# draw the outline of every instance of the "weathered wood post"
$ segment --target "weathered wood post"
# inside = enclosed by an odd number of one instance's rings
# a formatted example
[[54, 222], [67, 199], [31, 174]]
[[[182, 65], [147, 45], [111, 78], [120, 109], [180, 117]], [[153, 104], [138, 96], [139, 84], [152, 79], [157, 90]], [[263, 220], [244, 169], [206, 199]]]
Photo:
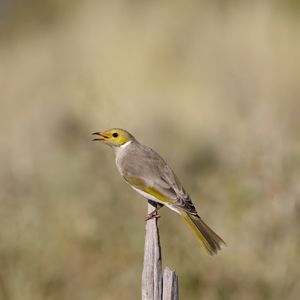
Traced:
[[177, 300], [179, 299], [178, 282], [178, 277], [175, 271], [173, 271], [168, 267], [166, 267], [164, 271], [163, 278], [163, 300]]
[[[142, 277], [142, 300], [179, 300], [178, 291], [178, 279], [175, 271], [171, 271], [167, 266], [162, 276], [162, 261], [160, 241], [158, 225], [158, 218], [152, 218], [146, 222], [145, 246], [144, 249], [144, 261]], [[148, 203], [148, 213], [150, 213], [156, 208], [156, 204], [150, 203], [152, 204]]]

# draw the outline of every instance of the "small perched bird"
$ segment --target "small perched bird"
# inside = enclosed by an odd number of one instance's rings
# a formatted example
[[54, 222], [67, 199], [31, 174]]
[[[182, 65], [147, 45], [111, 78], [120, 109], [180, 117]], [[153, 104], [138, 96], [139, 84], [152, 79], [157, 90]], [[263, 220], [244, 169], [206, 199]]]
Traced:
[[99, 136], [92, 141], [100, 141], [112, 147], [115, 151], [115, 159], [117, 168], [120, 174], [131, 187], [145, 198], [160, 204], [151, 214], [149, 214], [147, 219], [158, 216], [157, 209], [164, 205], [179, 214], [194, 232], [204, 247], [210, 255], [217, 254], [221, 247], [226, 245], [224, 241], [207, 225], [204, 222], [198, 214], [195, 207], [187, 193], [182, 186], [172, 170], [160, 155], [150, 148], [138, 142], [131, 133], [125, 130], [117, 128], [113, 128], [102, 132], [96, 132], [92, 134]]

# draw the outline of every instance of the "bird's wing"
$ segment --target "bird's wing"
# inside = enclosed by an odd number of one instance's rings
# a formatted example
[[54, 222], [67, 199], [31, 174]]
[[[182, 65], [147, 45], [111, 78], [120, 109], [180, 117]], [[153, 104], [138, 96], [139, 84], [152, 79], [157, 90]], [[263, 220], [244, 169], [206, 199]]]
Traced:
[[190, 197], [186, 191], [185, 191], [180, 182], [170, 167], [165, 163], [165, 164], [161, 165], [160, 172], [160, 176], [163, 181], [168, 184], [170, 188], [174, 193], [176, 196], [175, 200], [173, 203], [175, 206], [191, 214], [197, 215], [197, 212], [195, 207]]
[[155, 198], [176, 208], [195, 215], [197, 214], [196, 210], [189, 196], [185, 191], [172, 170], [158, 153], [146, 146], [139, 144], [135, 144], [135, 147], [129, 148], [124, 156], [119, 159], [117, 163], [119, 166], [119, 170], [124, 179], [137, 190], [142, 191], [151, 195]]
[[140, 177], [134, 176], [127, 174], [127, 176], [123, 176], [126, 181], [131, 185], [137, 189], [144, 192], [144, 193], [149, 194], [162, 202], [167, 203], [175, 207], [185, 211], [191, 214], [197, 215], [197, 211], [191, 200], [189, 196], [183, 188], [174, 173], [168, 165], [165, 162], [160, 164], [161, 168], [151, 171], [152, 175], [150, 180], [147, 176]]
[[175, 201], [176, 199], [176, 194], [174, 194], [173, 190], [169, 188], [168, 187], [162, 180], [161, 184], [160, 184], [156, 182], [155, 187], [153, 184], [149, 184], [149, 182], [140, 178], [129, 176], [123, 176], [126, 182], [127, 182], [136, 189], [145, 193], [146, 194], [150, 194], [151, 196], [164, 203], [171, 203]]

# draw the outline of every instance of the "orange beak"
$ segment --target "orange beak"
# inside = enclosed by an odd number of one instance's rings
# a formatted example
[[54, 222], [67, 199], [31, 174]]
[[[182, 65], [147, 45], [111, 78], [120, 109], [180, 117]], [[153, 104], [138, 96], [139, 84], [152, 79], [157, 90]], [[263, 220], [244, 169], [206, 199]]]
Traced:
[[100, 132], [95, 132], [91, 134], [94, 135], [98, 135], [99, 137], [100, 138], [96, 138], [91, 141], [102, 141], [108, 139], [106, 138], [110, 138], [108, 136]]

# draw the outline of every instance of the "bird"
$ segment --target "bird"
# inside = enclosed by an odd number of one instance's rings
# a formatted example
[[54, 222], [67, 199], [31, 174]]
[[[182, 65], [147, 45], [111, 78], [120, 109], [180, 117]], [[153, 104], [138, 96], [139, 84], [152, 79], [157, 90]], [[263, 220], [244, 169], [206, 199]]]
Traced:
[[113, 128], [100, 132], [91, 133], [98, 136], [92, 141], [99, 141], [113, 148], [115, 153], [115, 163], [120, 174], [131, 187], [150, 202], [153, 201], [158, 204], [153, 212], [148, 215], [146, 220], [159, 216], [158, 211], [163, 205], [180, 215], [199, 240], [202, 245], [210, 255], [216, 255], [226, 244], [223, 239], [208, 226], [199, 215], [189, 195], [184, 189], [176, 175], [163, 158], [155, 151], [151, 148], [142, 144], [130, 133], [123, 129], [117, 128]]

